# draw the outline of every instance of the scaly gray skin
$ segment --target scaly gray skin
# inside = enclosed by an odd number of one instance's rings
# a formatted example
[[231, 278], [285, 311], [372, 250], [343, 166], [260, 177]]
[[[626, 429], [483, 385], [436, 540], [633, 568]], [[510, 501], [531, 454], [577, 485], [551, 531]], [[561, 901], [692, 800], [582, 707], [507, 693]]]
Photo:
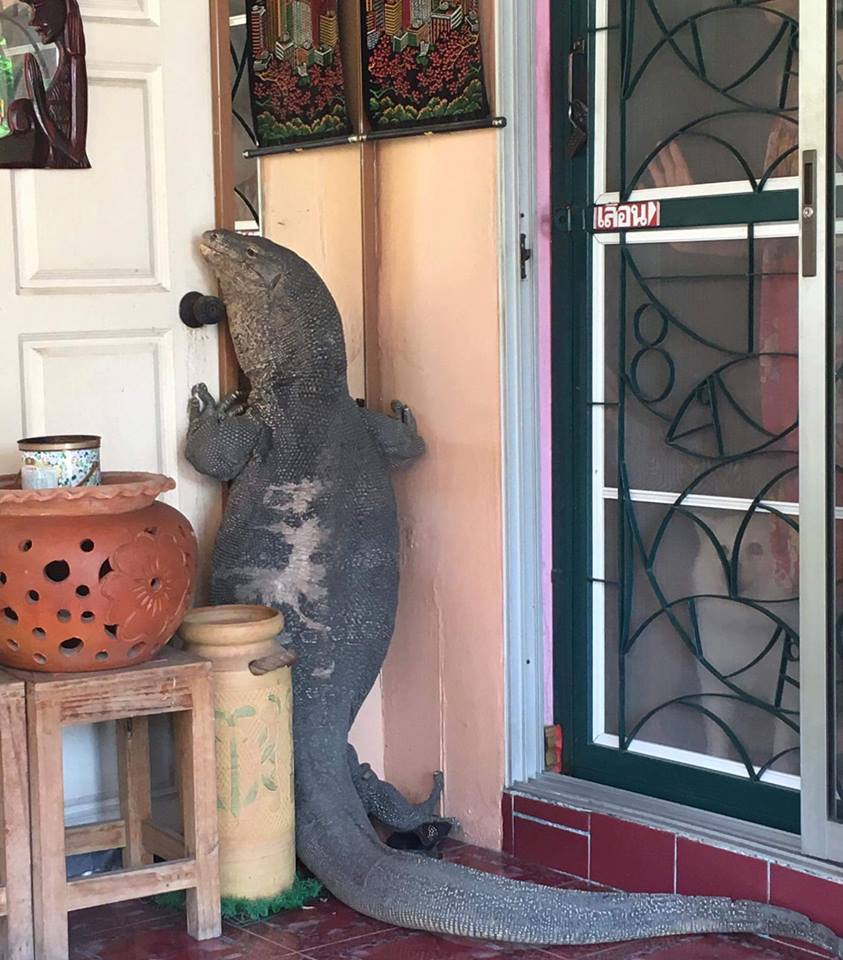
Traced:
[[438, 780], [428, 804], [410, 805], [393, 787], [369, 776], [347, 745], [350, 725], [380, 670], [392, 635], [397, 601], [399, 541], [390, 467], [415, 458], [423, 449], [409, 411], [398, 403], [396, 420], [359, 409], [347, 392], [344, 342], [339, 314], [331, 295], [315, 271], [294, 253], [263, 240], [217, 231], [205, 235], [202, 251], [219, 279], [238, 360], [253, 385], [248, 407], [229, 397], [218, 405], [203, 387], [194, 389], [187, 457], [202, 474], [235, 481], [215, 549], [211, 595], [215, 603], [254, 602], [272, 605], [286, 614], [288, 639], [300, 658], [293, 672], [297, 843], [298, 856], [335, 896], [362, 914], [391, 924], [446, 934], [532, 944], [586, 944], [705, 932], [743, 932], [798, 938], [843, 955], [836, 935], [789, 910], [751, 902], [714, 898], [567, 891], [513, 881], [386, 847], [369, 821], [369, 811], [397, 829], [409, 829], [429, 818], [440, 791]]

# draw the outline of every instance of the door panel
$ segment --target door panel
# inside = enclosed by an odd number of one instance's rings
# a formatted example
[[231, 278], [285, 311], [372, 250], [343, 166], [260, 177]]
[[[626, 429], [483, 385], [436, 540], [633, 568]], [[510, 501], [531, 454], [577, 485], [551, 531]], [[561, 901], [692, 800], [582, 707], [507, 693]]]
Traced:
[[[217, 335], [214, 330], [189, 331], [178, 319], [178, 303], [184, 291], [211, 289], [196, 249], [197, 235], [214, 224], [209, 8], [206, 0], [81, 0], [90, 76], [89, 171], [0, 171], [0, 355], [5, 359], [0, 388], [0, 472], [16, 472], [19, 462], [15, 441], [23, 435], [70, 432], [102, 434], [104, 468], [159, 471], [177, 478], [178, 486], [168, 499], [193, 521], [206, 555], [217, 523], [219, 487], [199, 477], [181, 457], [190, 385], [201, 380], [218, 389]], [[108, 763], [89, 783], [71, 782], [68, 799], [89, 805], [111, 792], [113, 772]], [[94, 742], [90, 731], [72, 747], [77, 763]]]
[[[568, 624], [573, 678], [589, 675], [587, 696], [574, 695], [567, 762], [570, 773], [794, 830], [798, 829], [800, 773], [798, 391], [797, 5], [789, 0], [744, 4], [703, 0], [593, 0], [581, 29], [593, 66], [588, 149], [566, 156], [570, 182], [578, 184], [567, 244], [588, 270], [574, 271], [573, 306], [586, 320], [579, 337], [587, 358], [569, 374], [573, 403], [581, 412], [592, 512], [590, 529], [573, 539], [574, 564], [587, 573], [588, 606]], [[659, 203], [654, 228], [597, 231], [597, 205], [644, 198]], [[573, 579], [570, 603], [581, 604], [582, 593]]]

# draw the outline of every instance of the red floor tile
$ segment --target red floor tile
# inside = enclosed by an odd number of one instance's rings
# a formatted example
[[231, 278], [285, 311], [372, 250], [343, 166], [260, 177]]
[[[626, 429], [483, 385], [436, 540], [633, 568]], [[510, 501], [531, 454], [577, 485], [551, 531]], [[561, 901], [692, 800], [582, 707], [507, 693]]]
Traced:
[[293, 952], [305, 952], [312, 949], [389, 930], [391, 926], [363, 916], [331, 897], [325, 901], [293, 911], [285, 912], [265, 921], [257, 921], [243, 926], [249, 932]]
[[594, 814], [591, 819], [591, 868], [590, 879], [614, 887], [633, 892], [674, 892], [674, 878], [675, 839], [673, 834], [653, 829], [602, 815]]
[[665, 938], [592, 947], [560, 947], [549, 950], [550, 956], [559, 960], [579, 960], [587, 957], [596, 960], [812, 960], [812, 955], [787, 945], [752, 936], [730, 936], [708, 935]]
[[589, 860], [589, 839], [587, 835], [521, 818], [515, 817], [514, 822], [514, 849], [517, 857], [531, 863], [535, 863], [579, 877], [588, 878]]
[[433, 936], [425, 933], [400, 929], [394, 929], [378, 935], [343, 943], [306, 953], [307, 960], [510, 960], [550, 960], [547, 953], [537, 948]]
[[570, 874], [517, 859], [509, 855], [465, 845], [462, 849], [446, 855], [447, 861], [458, 863], [464, 866], [516, 880], [553, 886], [567, 886], [576, 881], [575, 877]]
[[139, 900], [135, 900], [102, 907], [98, 907], [71, 912], [69, 920], [69, 928], [72, 939], [88, 940], [105, 931], [116, 929], [125, 929], [136, 924], [158, 920], [162, 917], [162, 911], [151, 903]]
[[[399, 929], [363, 917], [329, 897], [310, 908], [289, 912], [264, 922], [226, 926], [222, 939], [197, 944], [186, 935], [183, 915], [138, 902], [79, 911], [71, 919], [71, 960], [508, 960], [701, 960], [816, 960], [817, 953], [809, 953], [793, 945], [754, 937], [696, 936], [609, 945], [530, 947], [455, 939]], [[606, 889], [540, 866], [518, 862], [514, 858], [453, 841], [445, 846], [447, 859], [519, 879], [537, 880], [573, 889]], [[790, 878], [783, 874], [777, 887], [780, 896], [787, 894]], [[813, 890], [814, 896], [827, 896], [824, 890]], [[829, 904], [829, 910], [838, 906], [838, 901]]]
[[677, 842], [676, 892], [681, 894], [722, 896], [766, 902], [768, 893], [767, 862], [709, 846], [680, 837]]
[[182, 922], [171, 920], [168, 924], [142, 924], [132, 927], [128, 933], [114, 930], [87, 944], [74, 944], [74, 956], [82, 960], [282, 960], [293, 956], [291, 951], [259, 938], [240, 928], [225, 926], [222, 938], [198, 943], [187, 935]]

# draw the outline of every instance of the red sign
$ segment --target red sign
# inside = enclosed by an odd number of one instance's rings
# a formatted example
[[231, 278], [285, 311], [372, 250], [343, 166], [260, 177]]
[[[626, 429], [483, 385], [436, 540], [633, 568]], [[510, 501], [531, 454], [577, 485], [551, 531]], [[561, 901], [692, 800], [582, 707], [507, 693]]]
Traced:
[[660, 202], [651, 200], [616, 204], [606, 204], [596, 206], [594, 212], [594, 231], [599, 232], [613, 232], [629, 229], [640, 229], [660, 226]]

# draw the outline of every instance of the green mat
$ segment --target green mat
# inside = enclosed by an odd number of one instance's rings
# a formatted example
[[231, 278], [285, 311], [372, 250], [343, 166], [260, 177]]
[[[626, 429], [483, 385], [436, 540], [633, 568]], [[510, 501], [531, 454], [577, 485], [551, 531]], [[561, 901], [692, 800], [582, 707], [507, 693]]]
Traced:
[[[259, 900], [249, 900], [237, 898], [223, 898], [221, 903], [223, 919], [239, 922], [264, 919], [286, 910], [296, 909], [317, 897], [323, 889], [321, 883], [314, 878], [303, 878], [297, 875], [293, 886], [275, 897]], [[185, 905], [185, 894], [183, 890], [157, 896], [152, 900], [158, 905], [169, 909], [183, 910]]]

